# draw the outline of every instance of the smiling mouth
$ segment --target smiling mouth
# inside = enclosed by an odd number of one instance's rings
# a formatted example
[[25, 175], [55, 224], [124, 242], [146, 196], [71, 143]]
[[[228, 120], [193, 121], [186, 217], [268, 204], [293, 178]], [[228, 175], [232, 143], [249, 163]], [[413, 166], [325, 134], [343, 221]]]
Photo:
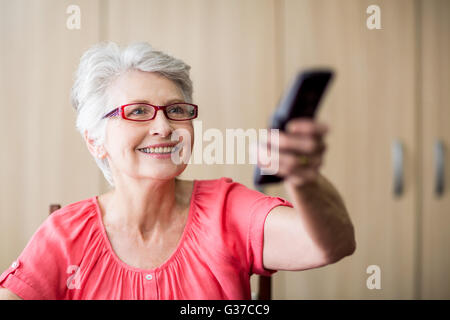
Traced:
[[176, 152], [181, 149], [181, 145], [177, 145], [173, 147], [163, 147], [147, 148], [137, 149], [140, 151], [144, 153], [151, 154], [169, 154], [175, 152]]

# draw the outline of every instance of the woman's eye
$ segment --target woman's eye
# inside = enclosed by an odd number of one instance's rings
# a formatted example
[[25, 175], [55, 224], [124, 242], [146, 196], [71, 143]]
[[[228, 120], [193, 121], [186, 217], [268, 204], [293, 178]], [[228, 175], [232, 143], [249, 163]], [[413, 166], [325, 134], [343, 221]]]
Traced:
[[146, 109], [144, 108], [138, 108], [134, 110], [133, 109], [132, 114], [133, 114], [137, 115], [142, 114], [146, 112]]
[[171, 113], [184, 113], [184, 109], [180, 107], [175, 107], [171, 109], [168, 111]]

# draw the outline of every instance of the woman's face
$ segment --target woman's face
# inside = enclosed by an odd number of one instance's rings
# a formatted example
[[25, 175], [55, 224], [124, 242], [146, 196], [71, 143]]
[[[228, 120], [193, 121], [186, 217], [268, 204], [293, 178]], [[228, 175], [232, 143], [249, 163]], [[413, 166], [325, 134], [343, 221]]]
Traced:
[[[115, 182], [121, 176], [126, 175], [133, 178], [142, 179], [150, 178], [157, 179], [170, 179], [179, 175], [188, 166], [183, 162], [174, 162], [171, 157], [164, 157], [148, 154], [138, 150], [146, 147], [163, 143], [175, 144], [181, 141], [185, 144], [180, 155], [182, 156], [191, 150], [194, 142], [192, 120], [182, 121], [173, 121], [168, 119], [160, 109], [154, 119], [144, 122], [137, 122], [126, 120], [119, 116], [108, 119], [104, 147]], [[175, 102], [184, 102], [182, 91], [172, 81], [156, 73], [145, 72], [132, 70], [117, 79], [110, 89], [111, 99], [113, 106], [119, 106], [135, 102], [146, 102], [160, 107]], [[173, 140], [170, 139], [179, 132], [184, 136]]]

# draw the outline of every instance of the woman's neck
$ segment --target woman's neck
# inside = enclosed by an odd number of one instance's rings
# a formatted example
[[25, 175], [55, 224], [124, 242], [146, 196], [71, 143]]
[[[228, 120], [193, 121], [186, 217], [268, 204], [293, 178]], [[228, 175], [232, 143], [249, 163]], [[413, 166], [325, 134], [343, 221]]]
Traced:
[[156, 233], [164, 233], [173, 223], [179, 219], [185, 204], [185, 196], [179, 180], [175, 179], [168, 180], [149, 180], [144, 183], [136, 184], [130, 183], [125, 187], [119, 184], [115, 189], [105, 195], [104, 201], [106, 206], [103, 218], [105, 226], [133, 234], [139, 234], [142, 238], [146, 238]]

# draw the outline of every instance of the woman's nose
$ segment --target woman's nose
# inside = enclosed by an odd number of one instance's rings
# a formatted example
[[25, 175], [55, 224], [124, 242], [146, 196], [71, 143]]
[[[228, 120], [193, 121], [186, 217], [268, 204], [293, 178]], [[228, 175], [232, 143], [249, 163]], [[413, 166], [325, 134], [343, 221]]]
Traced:
[[174, 129], [172, 127], [169, 121], [162, 110], [158, 110], [154, 119], [149, 121], [150, 130], [149, 128], [149, 130], [151, 135], [161, 135], [162, 137], [166, 137], [170, 135]]

